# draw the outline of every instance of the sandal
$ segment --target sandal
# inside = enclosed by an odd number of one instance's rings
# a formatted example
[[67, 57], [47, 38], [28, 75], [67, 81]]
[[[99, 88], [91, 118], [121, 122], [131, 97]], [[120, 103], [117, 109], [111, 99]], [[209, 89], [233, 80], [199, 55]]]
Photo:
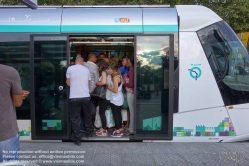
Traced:
[[134, 133], [132, 133], [128, 130], [127, 130], [123, 132], [125, 136], [126, 134], [127, 136], [130, 135], [134, 135]]

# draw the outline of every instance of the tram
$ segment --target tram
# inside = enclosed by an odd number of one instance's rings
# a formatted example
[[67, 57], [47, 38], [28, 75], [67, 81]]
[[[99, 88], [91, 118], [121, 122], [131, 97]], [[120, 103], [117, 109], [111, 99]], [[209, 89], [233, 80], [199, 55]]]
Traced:
[[247, 51], [230, 26], [215, 13], [206, 7], [197, 5], [176, 5], [173, 9], [166, 5], [128, 5], [124, 6], [40, 6], [35, 10], [20, 6], [0, 6], [0, 63], [12, 66], [19, 72], [23, 89], [30, 91], [30, 95], [17, 111], [20, 140], [53, 140], [64, 141], [70, 139], [71, 126], [68, 113], [70, 109], [68, 97], [69, 89], [66, 85], [66, 79], [65, 72], [71, 61], [76, 54], [85, 54], [89, 52], [103, 52], [110, 58], [120, 58], [125, 55], [134, 55], [135, 59], [135, 131], [134, 136], [124, 136], [120, 138], [102, 137], [93, 137], [87, 140], [92, 141], [120, 140], [125, 141], [147, 141], [154, 142], [161, 141], [184, 142], [232, 142], [248, 140], [249, 136], [249, 57]]

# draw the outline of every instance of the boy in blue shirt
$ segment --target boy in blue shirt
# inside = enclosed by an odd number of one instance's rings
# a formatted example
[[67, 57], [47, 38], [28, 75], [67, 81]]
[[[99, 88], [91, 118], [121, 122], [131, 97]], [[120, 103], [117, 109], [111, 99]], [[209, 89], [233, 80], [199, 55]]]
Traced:
[[122, 76], [122, 77], [127, 74], [128, 74], [129, 70], [130, 69], [126, 67], [127, 60], [125, 55], [124, 57], [123, 55], [122, 60], [122, 67], [119, 68], [120, 72]]

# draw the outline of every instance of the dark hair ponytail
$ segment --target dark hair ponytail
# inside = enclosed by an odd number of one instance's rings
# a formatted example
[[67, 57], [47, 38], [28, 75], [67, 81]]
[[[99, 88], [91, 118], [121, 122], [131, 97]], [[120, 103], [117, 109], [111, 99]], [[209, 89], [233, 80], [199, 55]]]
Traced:
[[132, 56], [126, 56], [127, 60], [128, 58], [134, 67], [134, 57]]
[[108, 68], [108, 64], [104, 59], [101, 59], [97, 60], [96, 64], [100, 69], [100, 74], [103, 70], [104, 71]]

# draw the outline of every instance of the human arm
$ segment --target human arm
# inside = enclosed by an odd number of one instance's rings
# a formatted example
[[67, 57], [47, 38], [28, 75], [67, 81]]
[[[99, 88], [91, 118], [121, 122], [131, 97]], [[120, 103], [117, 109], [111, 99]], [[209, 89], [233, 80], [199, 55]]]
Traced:
[[94, 81], [97, 82], [98, 82], [99, 78], [99, 71], [97, 65], [94, 71]]
[[88, 87], [90, 90], [91, 77], [90, 71], [88, 69]]
[[66, 72], [66, 83], [69, 87], [70, 85], [70, 68], [68, 68]]
[[107, 81], [107, 75], [105, 71], [103, 71], [102, 74], [101, 81], [97, 82], [96, 81], [96, 86], [101, 86], [106, 85]]
[[66, 83], [69, 87], [70, 85], [70, 78], [67, 78], [66, 81]]
[[10, 77], [9, 81], [10, 79], [11, 91], [11, 95], [13, 103], [15, 107], [20, 107], [22, 104], [24, 99], [28, 96], [29, 92], [27, 91], [22, 90], [20, 76], [18, 72], [13, 68], [12, 75], [11, 73]]
[[129, 81], [129, 83], [124, 82], [123, 86], [124, 85], [125, 86], [123, 87], [134, 88], [134, 69], [130, 69], [128, 73]]
[[113, 84], [114, 84], [112, 88], [110, 85], [107, 85], [107, 88], [111, 91], [115, 93], [119, 92], [118, 91], [118, 85], [120, 78], [116, 76], [113, 78]]
[[23, 101], [29, 94], [29, 92], [24, 90], [19, 94], [12, 94], [12, 99], [15, 107], [20, 107], [22, 105]]

